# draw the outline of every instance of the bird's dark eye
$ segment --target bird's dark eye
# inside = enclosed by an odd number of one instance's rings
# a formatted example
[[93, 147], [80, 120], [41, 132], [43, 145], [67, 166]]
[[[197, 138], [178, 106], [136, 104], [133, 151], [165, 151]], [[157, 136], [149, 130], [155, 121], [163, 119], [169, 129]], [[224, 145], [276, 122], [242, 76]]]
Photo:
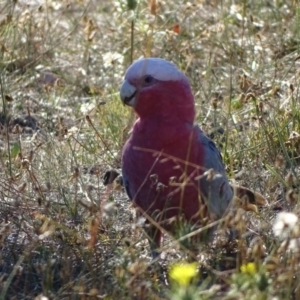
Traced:
[[154, 80], [154, 78], [152, 76], [148, 75], [147, 74], [144, 78], [144, 83], [147, 84], [151, 84]]

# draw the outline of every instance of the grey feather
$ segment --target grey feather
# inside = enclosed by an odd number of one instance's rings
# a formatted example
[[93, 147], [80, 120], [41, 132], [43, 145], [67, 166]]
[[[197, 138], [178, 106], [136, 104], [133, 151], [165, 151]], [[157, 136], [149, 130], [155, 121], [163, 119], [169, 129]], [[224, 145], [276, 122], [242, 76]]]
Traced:
[[210, 213], [214, 214], [217, 218], [221, 218], [227, 210], [230, 205], [231, 201], [233, 197], [233, 191], [229, 183], [226, 175], [224, 166], [221, 155], [214, 142], [206, 136], [200, 128], [197, 125], [196, 127], [199, 137], [198, 139], [204, 151], [204, 164], [203, 166], [206, 171], [203, 176], [200, 180], [200, 188], [202, 196], [208, 207]]

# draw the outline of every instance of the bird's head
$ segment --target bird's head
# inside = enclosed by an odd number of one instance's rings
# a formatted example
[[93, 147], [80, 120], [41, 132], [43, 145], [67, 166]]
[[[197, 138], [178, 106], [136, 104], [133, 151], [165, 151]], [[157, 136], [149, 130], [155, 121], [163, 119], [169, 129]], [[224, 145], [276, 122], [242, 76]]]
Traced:
[[194, 98], [187, 77], [172, 63], [163, 59], [157, 58], [144, 58], [136, 61], [129, 67], [125, 75], [124, 81], [120, 90], [120, 97], [124, 104], [132, 106], [141, 119], [150, 118], [159, 120], [174, 121], [181, 121], [193, 123], [195, 115], [195, 111]]

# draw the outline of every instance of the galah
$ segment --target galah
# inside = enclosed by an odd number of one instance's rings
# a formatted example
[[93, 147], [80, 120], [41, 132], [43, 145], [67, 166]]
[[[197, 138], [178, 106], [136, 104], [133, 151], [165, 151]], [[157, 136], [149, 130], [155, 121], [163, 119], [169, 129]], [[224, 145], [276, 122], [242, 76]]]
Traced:
[[[221, 219], [230, 208], [235, 193], [227, 178], [221, 156], [214, 142], [205, 135], [198, 125], [194, 124], [195, 118], [195, 104], [188, 78], [171, 62], [158, 58], [144, 58], [134, 62], [127, 70], [120, 91], [120, 96], [123, 103], [133, 108], [138, 117], [132, 129], [131, 135], [125, 144], [122, 153], [122, 173], [124, 186], [129, 197], [138, 211], [139, 215], [145, 216], [148, 222], [147, 231], [153, 253], [159, 248], [161, 239], [161, 230], [175, 234], [176, 226], [169, 220], [179, 219], [184, 220], [192, 225], [203, 226], [209, 220]], [[266, 200], [259, 194], [250, 192], [250, 203], [266, 204]], [[245, 188], [242, 193], [249, 194]]]

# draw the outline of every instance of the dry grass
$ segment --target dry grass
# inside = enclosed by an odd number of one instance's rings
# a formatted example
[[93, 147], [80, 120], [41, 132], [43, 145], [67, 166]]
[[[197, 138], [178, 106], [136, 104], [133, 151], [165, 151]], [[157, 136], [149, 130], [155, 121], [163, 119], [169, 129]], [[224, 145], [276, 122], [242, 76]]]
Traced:
[[[0, 139], [0, 299], [82, 299], [300, 299], [300, 253], [299, 246], [300, 224], [295, 216], [299, 215], [299, 163], [300, 145], [299, 80], [300, 8], [297, 1], [190, 1], [140, 1], [134, 9], [130, 10], [126, 1], [19, 1], [0, 2], [0, 52], [1, 58], [0, 81], [2, 103], [0, 113], [1, 134]], [[185, 260], [188, 254], [172, 240], [166, 240], [163, 257], [157, 265], [149, 256], [149, 248], [140, 224], [136, 222], [124, 191], [103, 186], [102, 177], [107, 169], [120, 168], [120, 151], [128, 132], [131, 116], [129, 110], [121, 105], [118, 90], [125, 71], [133, 58], [152, 55], [172, 60], [188, 75], [195, 95], [198, 115], [197, 120], [219, 145], [225, 161], [229, 177], [238, 183], [260, 192], [269, 200], [270, 206], [257, 214], [240, 212], [226, 219], [224, 223], [241, 228], [237, 240], [229, 242], [217, 241], [212, 245], [199, 244], [198, 267], [199, 279], [187, 287], [179, 287], [168, 280], [168, 268], [176, 262]], [[295, 215], [283, 215], [276, 221], [276, 215], [281, 211], [291, 212]]]

